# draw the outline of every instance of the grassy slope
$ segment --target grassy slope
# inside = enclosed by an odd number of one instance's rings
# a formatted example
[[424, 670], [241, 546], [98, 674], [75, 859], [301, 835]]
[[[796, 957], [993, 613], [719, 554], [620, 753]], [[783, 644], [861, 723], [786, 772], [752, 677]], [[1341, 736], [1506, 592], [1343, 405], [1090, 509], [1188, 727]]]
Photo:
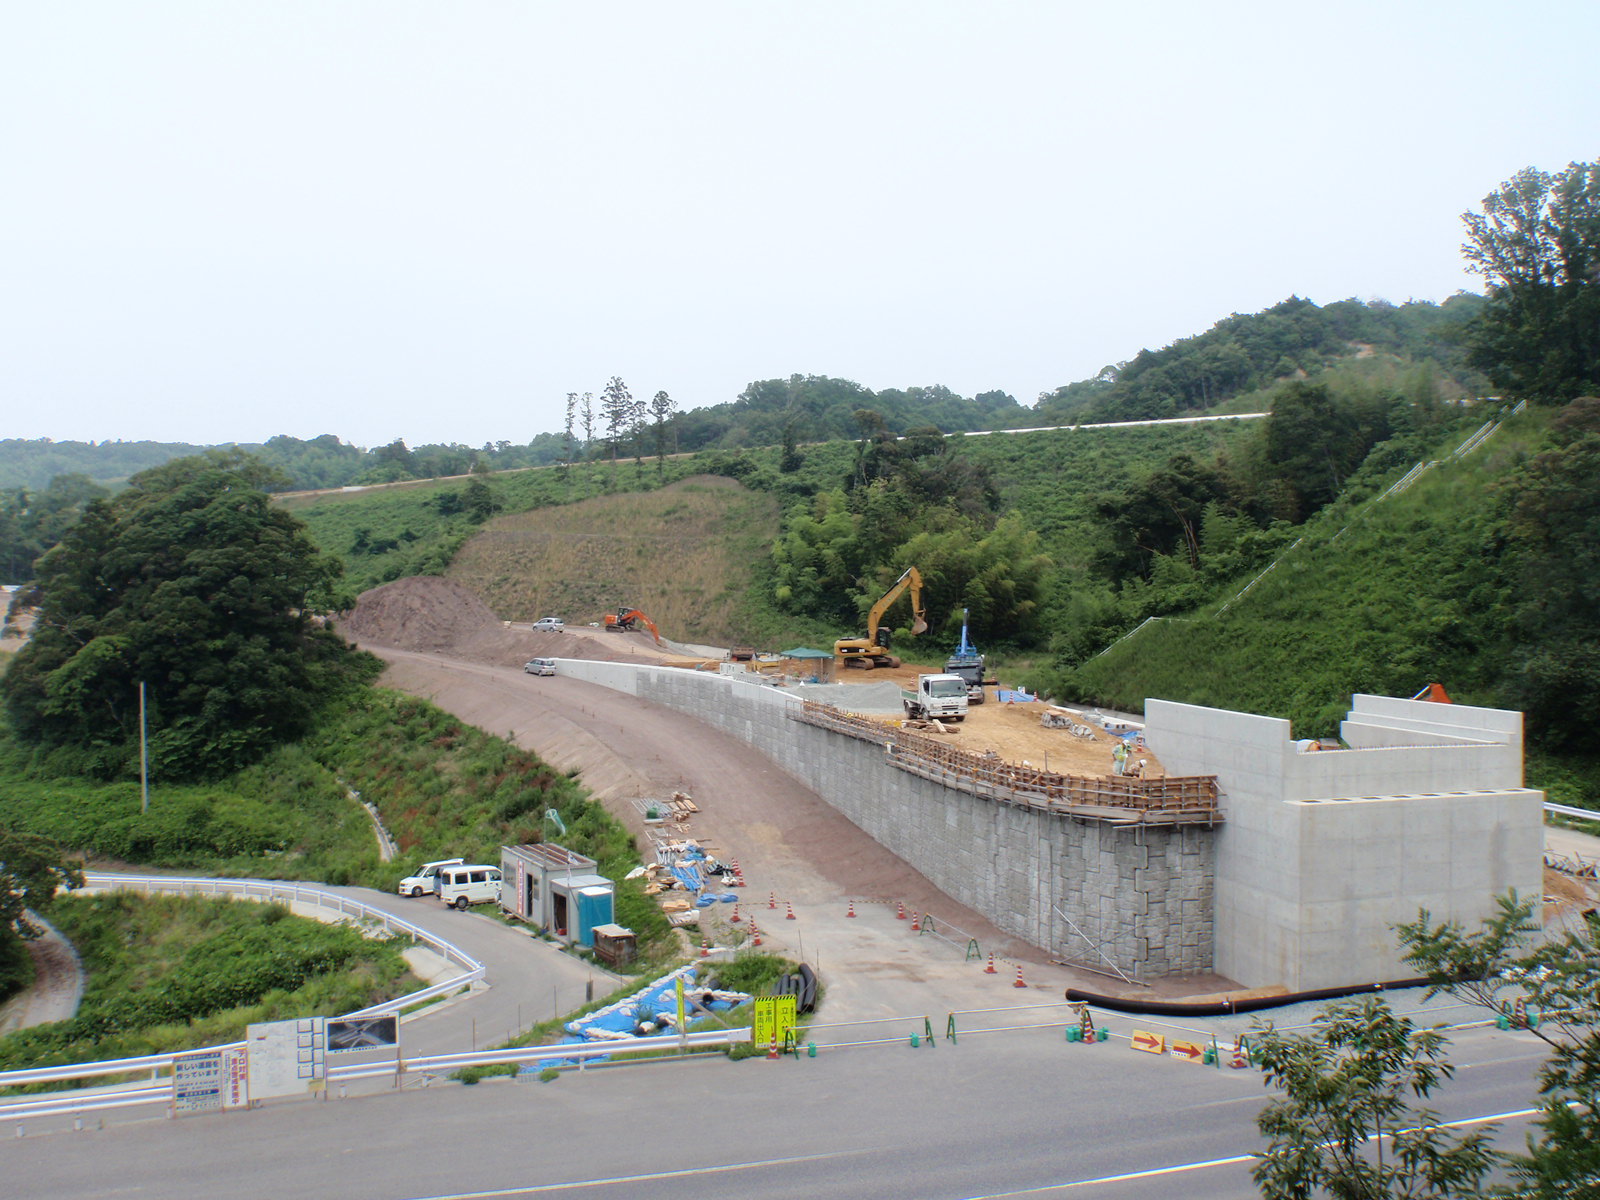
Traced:
[[1149, 696], [1291, 718], [1300, 737], [1332, 735], [1354, 691], [1409, 696], [1431, 681], [1442, 682], [1459, 701], [1491, 703], [1498, 622], [1489, 558], [1495, 481], [1525, 450], [1543, 416], [1520, 416], [1469, 457], [1434, 468], [1403, 493], [1355, 506], [1340, 505], [1307, 524], [1300, 542], [1243, 597], [1219, 614], [1220, 603], [1191, 619], [1152, 622], [1078, 670], [1079, 699], [1138, 711]]
[[50, 907], [48, 917], [74, 943], [88, 972], [85, 992], [77, 1015], [69, 1020], [23, 1030], [0, 1039], [0, 1070], [132, 1056], [217, 1044], [242, 1038], [247, 1024], [319, 1012], [349, 1012], [417, 988], [401, 956], [401, 939], [368, 939], [355, 929], [291, 916], [283, 906], [242, 903], [209, 897], [113, 895], [61, 896]]

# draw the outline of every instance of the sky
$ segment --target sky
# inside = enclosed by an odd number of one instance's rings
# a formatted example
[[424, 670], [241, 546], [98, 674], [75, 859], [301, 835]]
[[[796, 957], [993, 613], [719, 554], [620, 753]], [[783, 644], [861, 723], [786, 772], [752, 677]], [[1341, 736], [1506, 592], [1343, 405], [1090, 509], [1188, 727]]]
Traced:
[[11, 5], [0, 29], [0, 437], [224, 443], [333, 434], [355, 445], [522, 442], [564, 428], [566, 393], [601, 392], [614, 375], [645, 400], [665, 390], [682, 410], [733, 401], [751, 381], [808, 374], [847, 378], [874, 390], [941, 384], [966, 397], [998, 389], [1029, 405], [1045, 392], [1288, 297], [1439, 301], [1483, 284], [1463, 269], [1461, 215], [1523, 166], [1552, 170], [1600, 155], [1600, 5], [1584, 0], [1283, 4], [755, 0], [558, 4], [537, 0], [55, 0]]

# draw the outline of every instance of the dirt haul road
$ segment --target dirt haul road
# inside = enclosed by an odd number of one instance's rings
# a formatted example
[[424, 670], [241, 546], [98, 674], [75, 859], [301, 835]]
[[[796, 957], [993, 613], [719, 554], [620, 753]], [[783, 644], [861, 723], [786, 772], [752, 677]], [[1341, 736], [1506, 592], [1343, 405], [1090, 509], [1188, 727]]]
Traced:
[[[721, 860], [738, 860], [747, 881], [741, 915], [757, 918], [764, 944], [820, 969], [827, 987], [829, 1021], [1059, 1001], [1066, 985], [1113, 991], [1107, 977], [1050, 964], [1044, 951], [999, 932], [986, 918], [958, 904], [751, 746], [690, 717], [569, 677], [526, 676], [520, 666], [530, 656], [659, 662], [703, 649], [657, 644], [644, 632], [618, 633], [572, 624], [563, 633], [540, 633], [499, 620], [473, 591], [452, 580], [414, 576], [372, 589], [338, 622], [341, 632], [389, 661], [384, 684], [430, 699], [459, 718], [515, 742], [563, 770], [580, 772], [582, 783], [649, 848], [640, 800], [686, 791], [700, 809], [684, 833], [704, 842]], [[1047, 751], [1055, 768], [1100, 773], [1109, 767], [1109, 741], [1081, 743], [1062, 732], [1038, 730], [1040, 706], [1001, 706], [991, 703], [974, 713], [957, 739], [966, 750], [994, 749], [1014, 761]], [[1210, 994], [1231, 985], [1215, 976], [1158, 982], [1142, 995]], [[723, 926], [717, 944], [729, 944], [731, 904], [703, 910], [703, 917]], [[933, 932], [912, 933], [897, 906], [934, 916]], [[1068, 753], [1083, 755], [1082, 765], [1057, 762]], [[890, 672], [850, 672], [866, 682]], [[968, 959], [969, 939], [975, 940], [981, 956]], [[991, 951], [996, 957], [996, 973], [985, 972]], [[1014, 988], [1020, 965], [1027, 990]]]
[[[531, 750], [562, 770], [580, 770], [582, 782], [648, 846], [638, 798], [688, 792], [699, 808], [686, 833], [708, 842], [716, 857], [739, 862], [747, 881], [739, 911], [758, 920], [764, 945], [814, 965], [827, 986], [826, 1020], [864, 1020], [1060, 1000], [1065, 985], [1104, 988], [1108, 980], [1048, 963], [1044, 952], [1003, 934], [981, 915], [958, 904], [752, 747], [685, 715], [571, 677], [530, 677], [519, 670], [370, 645], [390, 664], [382, 683], [432, 701], [461, 719]], [[895, 915], [901, 902], [908, 912], [933, 913], [935, 932], [918, 934]], [[726, 931], [732, 905], [718, 905], [706, 912]], [[982, 957], [967, 959], [967, 938], [976, 938]], [[996, 955], [996, 974], [985, 973], [990, 951]], [[1019, 965], [1029, 990], [1014, 988]], [[853, 899], [856, 918], [846, 916]]]
[[[687, 791], [700, 809], [685, 833], [705, 841], [717, 858], [738, 860], [747, 883], [739, 907], [742, 918], [756, 917], [764, 946], [814, 965], [827, 989], [827, 1019], [870, 1019], [1020, 1003], [1012, 982], [1019, 962], [1029, 985], [1057, 1000], [1069, 982], [1088, 987], [1095, 977], [1047, 964], [1041, 952], [1001, 933], [977, 913], [959, 905], [750, 746], [687, 716], [573, 678], [533, 676], [509, 669], [372, 646], [390, 665], [381, 683], [428, 699], [459, 718], [514, 742], [561, 769], [581, 771], [581, 781], [646, 844], [643, 816], [633, 800]], [[933, 912], [937, 934], [910, 934], [910, 921], [895, 918], [898, 901], [910, 912]], [[1006, 967], [986, 975], [983, 963], [965, 960], [967, 935]], [[732, 906], [717, 904], [709, 932], [727, 928]], [[853, 900], [856, 918], [845, 917]]]

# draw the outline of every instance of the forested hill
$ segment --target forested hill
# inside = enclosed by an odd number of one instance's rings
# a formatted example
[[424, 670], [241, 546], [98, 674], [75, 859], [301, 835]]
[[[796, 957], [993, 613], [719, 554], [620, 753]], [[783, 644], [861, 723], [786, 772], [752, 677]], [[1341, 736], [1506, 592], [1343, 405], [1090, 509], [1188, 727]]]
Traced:
[[[569, 457], [608, 456], [613, 445], [625, 456], [817, 442], [930, 428], [949, 433], [1090, 421], [1170, 417], [1220, 407], [1266, 407], [1259, 393], [1281, 379], [1301, 378], [1359, 360], [1378, 371], [1425, 370], [1442, 399], [1482, 394], [1484, 381], [1465, 365], [1458, 335], [1460, 324], [1480, 308], [1483, 298], [1462, 294], [1442, 304], [1344, 300], [1324, 307], [1295, 297], [1258, 314], [1230, 316], [1206, 332], [1103, 370], [1096, 378], [1067, 384], [1028, 405], [997, 389], [967, 399], [940, 385], [873, 390], [847, 380], [809, 374], [752, 382], [735, 401], [673, 413], [658, 425], [638, 414], [612, 438], [590, 396], [577, 399], [570, 444], [566, 430], [542, 432], [523, 444], [499, 441], [476, 447], [455, 443], [409, 447], [402, 440], [364, 449], [329, 433], [308, 440], [285, 435], [237, 446], [283, 471], [282, 490], [305, 490], [449, 476], [554, 464]], [[41, 491], [56, 477], [70, 474], [112, 488], [137, 472], [206, 449], [192, 444], [136, 441], [94, 442], [0, 439], [0, 491]], [[590, 439], [584, 444], [583, 403], [591, 405]]]
[[1487, 301], [1481, 296], [1461, 292], [1441, 305], [1413, 301], [1397, 307], [1382, 301], [1345, 300], [1322, 307], [1295, 296], [1258, 314], [1229, 316], [1199, 336], [1182, 339], [1158, 351], [1143, 350], [1131, 360], [1105, 368], [1097, 378], [1072, 383], [1040, 397], [1034, 416], [1042, 422], [1105, 421], [1172, 417], [1207, 410], [1284, 379], [1315, 375], [1349, 358], [1379, 358], [1395, 363], [1425, 364], [1433, 370], [1450, 398], [1483, 394], [1487, 380], [1469, 365], [1463, 332]]

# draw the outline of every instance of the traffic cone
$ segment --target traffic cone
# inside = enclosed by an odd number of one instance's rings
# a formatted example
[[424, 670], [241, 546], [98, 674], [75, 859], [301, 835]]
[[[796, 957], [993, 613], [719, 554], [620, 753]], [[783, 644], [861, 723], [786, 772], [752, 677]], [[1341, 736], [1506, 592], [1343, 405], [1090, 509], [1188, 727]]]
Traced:
[[996, 974], [997, 972], [994, 962], [994, 953], [991, 951], [988, 956], [987, 966], [985, 968], [985, 973], [990, 974]]
[[797, 919], [793, 911], [792, 902], [786, 902], [787, 907], [786, 920], [793, 920]]
[[1021, 964], [1018, 963], [1016, 977], [1013, 986], [1016, 988], [1026, 988], [1028, 985], [1024, 982]]
[[778, 1059], [779, 1057], [777, 1050], [777, 1044], [775, 1036], [769, 1041], [769, 1051], [766, 1057], [769, 1061]]
[[921, 927], [920, 922], [920, 917], [917, 913], [913, 912], [911, 919], [911, 931], [916, 932], [920, 932]]
[[759, 930], [753, 918], [750, 923], [751, 946], [757, 946], [763, 945]]
[[733, 912], [730, 918], [730, 923], [740, 923], [742, 920], [739, 909], [739, 903], [736, 899]]
[[709, 940], [703, 935], [700, 953], [700, 957], [704, 958], [709, 956], [710, 948]]
[[849, 918], [857, 917], [854, 908], [853, 899], [849, 903], [849, 907], [845, 917]]
[[902, 901], [897, 903], [897, 919], [902, 920], [906, 920], [906, 912]]
[[732, 865], [732, 882], [731, 886], [737, 886], [741, 887], [745, 885], [745, 881], [738, 860], [733, 860]]

